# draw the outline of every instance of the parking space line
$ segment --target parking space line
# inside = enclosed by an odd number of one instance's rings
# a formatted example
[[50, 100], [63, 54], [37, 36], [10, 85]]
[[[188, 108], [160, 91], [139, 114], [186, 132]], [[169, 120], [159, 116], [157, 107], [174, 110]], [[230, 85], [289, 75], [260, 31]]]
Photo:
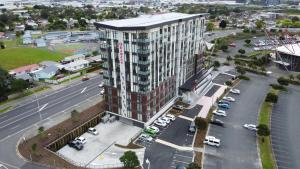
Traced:
[[193, 121], [195, 120], [193, 119], [192, 118], [181, 115], [178, 116], [178, 117], [186, 120]]

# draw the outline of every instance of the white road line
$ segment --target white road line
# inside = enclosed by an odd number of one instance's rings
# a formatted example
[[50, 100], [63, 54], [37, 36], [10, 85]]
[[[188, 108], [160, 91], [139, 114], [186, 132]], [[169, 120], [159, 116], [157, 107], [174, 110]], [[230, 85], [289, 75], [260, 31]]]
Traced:
[[193, 157], [181, 155], [179, 154], [175, 154], [175, 156], [178, 156], [186, 158], [193, 158]]
[[80, 92], [82, 93], [88, 88], [86, 87]]
[[178, 160], [173, 160], [173, 161], [186, 164], [188, 164], [190, 163]]
[[0, 119], [7, 117], [7, 115], [3, 115], [5, 116], [0, 117]]
[[41, 111], [49, 104], [47, 103], [43, 105], [38, 111]]
[[[51, 101], [48, 103], [54, 102], [54, 104], [52, 106], [62, 102], [68, 99], [67, 97], [73, 95], [73, 97], [78, 95], [78, 92], [76, 91], [73, 92], [68, 94], [63, 97], [58, 98], [60, 99], [63, 98], [62, 101], [56, 102], [55, 101], [59, 100], [57, 99], [56, 99], [52, 101]], [[30, 112], [32, 113], [31, 114], [28, 115], [30, 116], [35, 113], [36, 113], [35, 111], [34, 113], [31, 112], [31, 111], [35, 109], [38, 109], [36, 108], [33, 109], [31, 109], [27, 111], [22, 114], [19, 114], [10, 118], [0, 122], [0, 124], [2, 124], [13, 119], [15, 119], [19, 117], [20, 116], [27, 114], [29, 112]], [[93, 87], [88, 90], [91, 90], [97, 88], [97, 86]], [[15, 120], [17, 121], [20, 119]], [[28, 117], [27, 115], [26, 117]]]
[[[0, 162], [1, 163], [12, 168], [19, 169], [21, 169], [19, 167], [12, 165], [9, 164], [1, 161]], [[5, 167], [5, 166], [4, 165], [4, 167]], [[6, 168], [7, 168], [7, 167], [6, 166]]]
[[17, 125], [11, 128], [9, 129], [12, 130], [20, 126], [21, 125]]

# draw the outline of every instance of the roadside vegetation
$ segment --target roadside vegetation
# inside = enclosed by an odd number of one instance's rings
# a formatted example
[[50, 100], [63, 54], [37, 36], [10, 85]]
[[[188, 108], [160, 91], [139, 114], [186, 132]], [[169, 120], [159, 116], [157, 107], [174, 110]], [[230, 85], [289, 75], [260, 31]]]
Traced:
[[265, 99], [265, 100], [262, 105], [259, 113], [259, 117], [258, 122], [259, 120], [258, 131], [258, 139], [260, 156], [263, 168], [264, 169], [276, 169], [276, 163], [274, 158], [273, 153], [270, 137], [270, 120], [272, 112], [273, 105], [277, 103], [278, 97], [278, 90], [270, 89], [270, 90]]

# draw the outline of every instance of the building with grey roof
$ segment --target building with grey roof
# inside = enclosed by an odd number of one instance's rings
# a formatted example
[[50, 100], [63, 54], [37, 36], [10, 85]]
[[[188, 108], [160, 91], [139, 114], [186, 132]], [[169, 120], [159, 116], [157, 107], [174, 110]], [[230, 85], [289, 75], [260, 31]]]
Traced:
[[[119, 114], [121, 118], [124, 117], [146, 122], [150, 122], [161, 114], [169, 107], [182, 92], [197, 90], [199, 94], [211, 85], [211, 79], [201, 78], [210, 73], [203, 67], [204, 59], [202, 54], [204, 47], [203, 35], [205, 27], [205, 14], [163, 13], [165, 14], [144, 15], [136, 18], [98, 22], [95, 25], [100, 35], [100, 47], [104, 70], [103, 74], [104, 78], [105, 98], [107, 105], [107, 111]], [[201, 90], [195, 87], [201, 83]], [[206, 83], [202, 83], [201, 79], [206, 79]], [[187, 86], [181, 90], [180, 86]], [[185, 85], [190, 82], [193, 85]]]

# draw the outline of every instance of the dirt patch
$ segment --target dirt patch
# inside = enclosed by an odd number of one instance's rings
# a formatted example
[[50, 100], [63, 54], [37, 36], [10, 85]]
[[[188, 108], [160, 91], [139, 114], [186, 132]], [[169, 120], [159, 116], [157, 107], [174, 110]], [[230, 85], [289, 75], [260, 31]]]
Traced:
[[124, 146], [119, 144], [115, 144], [115, 146], [122, 148], [129, 149], [137, 149], [144, 148], [142, 146], [135, 144], [132, 142], [131, 142], [126, 146]]
[[66, 120], [53, 127], [34, 137], [30, 139], [26, 140], [19, 144], [18, 148], [21, 155], [28, 160], [37, 163], [48, 166], [60, 168], [75, 169], [80, 169], [83, 167], [78, 167], [71, 164], [66, 161], [47, 149], [48, 148], [44, 148], [57, 139], [66, 134], [72, 130], [88, 121], [101, 113], [105, 110], [105, 103], [106, 102], [102, 101], [78, 114], [75, 120], [72, 118]]
[[195, 152], [195, 157], [194, 162], [201, 166], [202, 164], [202, 153], [200, 152]]

